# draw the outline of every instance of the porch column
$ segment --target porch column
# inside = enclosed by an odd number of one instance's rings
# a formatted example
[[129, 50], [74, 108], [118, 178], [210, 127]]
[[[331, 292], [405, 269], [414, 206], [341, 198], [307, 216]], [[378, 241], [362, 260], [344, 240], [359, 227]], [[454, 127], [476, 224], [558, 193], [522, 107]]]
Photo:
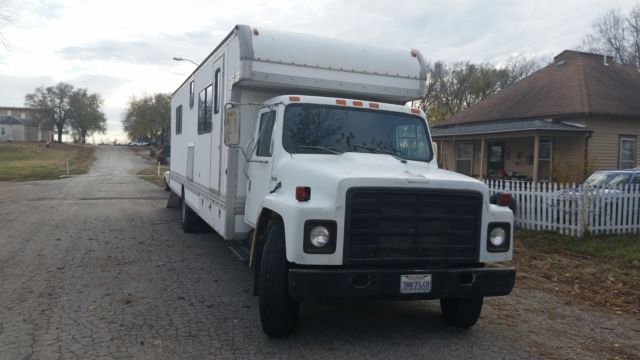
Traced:
[[534, 137], [534, 144], [533, 165], [533, 182], [536, 183], [538, 182], [538, 174], [539, 144], [539, 135], [536, 134]]
[[480, 168], [479, 175], [481, 179], [485, 179], [485, 170], [486, 172], [485, 165], [485, 141], [484, 137], [481, 137], [480, 142]]

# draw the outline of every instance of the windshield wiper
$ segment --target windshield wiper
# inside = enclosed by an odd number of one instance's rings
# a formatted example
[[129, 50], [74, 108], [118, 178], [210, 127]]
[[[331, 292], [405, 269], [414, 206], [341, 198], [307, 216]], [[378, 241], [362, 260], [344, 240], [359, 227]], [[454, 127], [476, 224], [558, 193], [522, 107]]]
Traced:
[[304, 148], [311, 149], [322, 150], [328, 153], [337, 154], [337, 155], [341, 155], [342, 153], [333, 149], [321, 146], [313, 145], [298, 145], [297, 148]]
[[389, 155], [393, 157], [402, 163], [407, 163], [407, 159], [405, 159], [393, 153], [376, 147], [372, 147], [359, 145], [351, 145], [355, 148], [359, 148], [367, 150], [371, 152], [376, 152], [376, 153]]

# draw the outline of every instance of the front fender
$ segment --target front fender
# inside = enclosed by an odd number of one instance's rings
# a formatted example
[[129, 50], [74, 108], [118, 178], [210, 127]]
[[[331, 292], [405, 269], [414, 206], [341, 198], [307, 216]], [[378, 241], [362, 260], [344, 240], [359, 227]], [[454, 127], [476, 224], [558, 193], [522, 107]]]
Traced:
[[[344, 209], [336, 206], [328, 206], [322, 203], [314, 204], [303, 202], [299, 202], [290, 197], [286, 197], [280, 194], [274, 193], [266, 197], [263, 201], [261, 210], [268, 209], [280, 215], [284, 223], [286, 242], [286, 255], [289, 262], [297, 264], [316, 265], [342, 265], [344, 222]], [[336, 251], [332, 254], [306, 254], [303, 249], [304, 225], [307, 220], [330, 220], [335, 221], [337, 225], [336, 243]]]

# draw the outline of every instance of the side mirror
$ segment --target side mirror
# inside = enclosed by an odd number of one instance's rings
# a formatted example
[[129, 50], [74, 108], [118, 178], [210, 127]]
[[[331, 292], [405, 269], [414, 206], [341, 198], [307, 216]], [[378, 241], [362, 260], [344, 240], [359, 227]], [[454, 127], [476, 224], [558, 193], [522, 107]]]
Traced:
[[241, 127], [240, 110], [239, 106], [232, 104], [225, 104], [224, 123], [224, 144], [227, 146], [238, 146], [240, 143], [240, 131]]

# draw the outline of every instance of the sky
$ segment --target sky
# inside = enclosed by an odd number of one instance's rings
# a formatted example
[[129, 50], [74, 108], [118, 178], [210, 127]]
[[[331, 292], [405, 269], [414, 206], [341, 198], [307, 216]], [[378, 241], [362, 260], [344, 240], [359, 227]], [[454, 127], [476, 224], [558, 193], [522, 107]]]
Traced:
[[0, 106], [24, 106], [24, 96], [40, 86], [47, 87], [61, 81], [102, 94], [108, 129], [105, 135], [95, 135], [95, 141], [118, 139], [123, 142], [128, 140], [121, 127], [121, 119], [131, 97], [149, 95], [159, 92], [173, 92], [196, 67], [191, 63], [173, 61], [171, 57], [184, 57], [199, 63], [238, 24], [307, 33], [387, 46], [419, 49], [427, 60], [490, 62], [498, 63], [511, 56], [539, 56], [550, 58], [564, 50], [577, 48], [588, 31], [593, 21], [612, 8], [628, 11], [639, 0], [567, 0], [563, 1], [463, 0], [414, 0], [410, 1], [346, 0], [276, 0], [260, 1], [182, 0], [178, 1], [98, 0], [0, 0], [0, 8], [9, 14], [10, 22], [0, 22], [4, 45], [0, 43]]

